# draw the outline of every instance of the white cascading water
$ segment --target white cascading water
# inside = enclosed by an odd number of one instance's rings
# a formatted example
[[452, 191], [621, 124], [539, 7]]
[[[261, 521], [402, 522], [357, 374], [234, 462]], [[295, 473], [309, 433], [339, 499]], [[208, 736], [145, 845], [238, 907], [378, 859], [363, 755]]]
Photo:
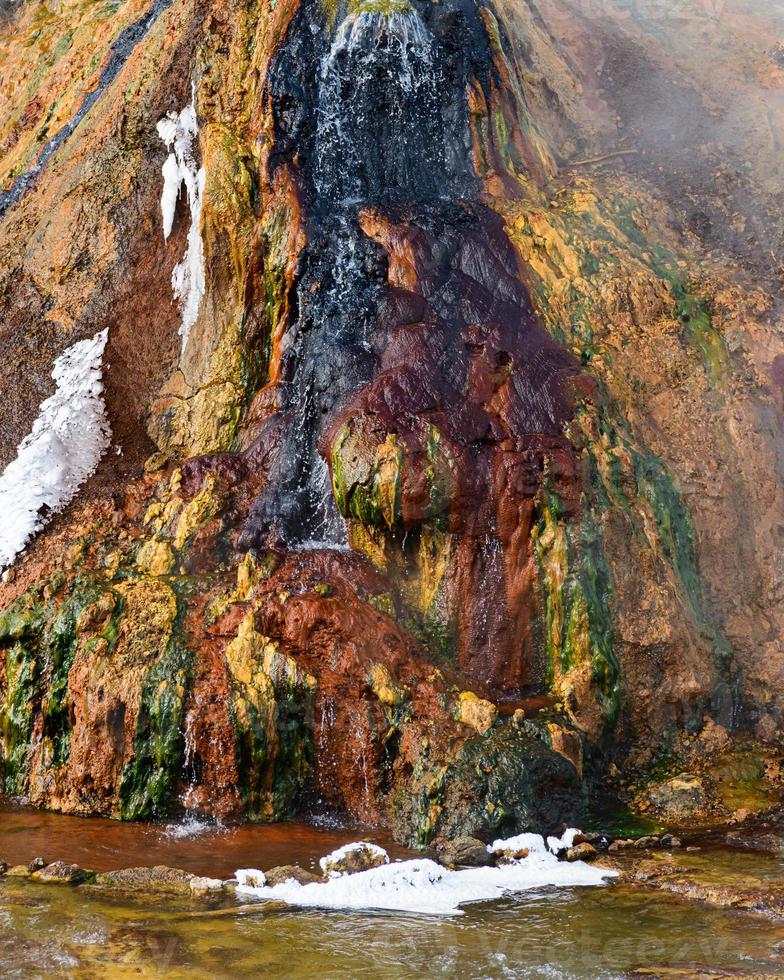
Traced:
[[[415, 94], [419, 105], [428, 101], [436, 112], [437, 78], [435, 68], [433, 38], [419, 15], [412, 9], [389, 13], [378, 12], [370, 8], [348, 16], [340, 25], [333, 42], [321, 65], [316, 146], [316, 187], [319, 195], [338, 205], [363, 204], [367, 196], [368, 156], [385, 153], [384, 162], [396, 160], [403, 165], [403, 172], [396, 174], [382, 171], [387, 189], [394, 184], [394, 177], [404, 177], [407, 161], [401, 144], [417, 134], [409, 131], [405, 108], [413, 104]], [[378, 119], [370, 118], [374, 109], [386, 113], [385, 126], [397, 131], [399, 139], [387, 145], [371, 138]], [[383, 109], [364, 102], [362, 94], [371, 92], [380, 83], [400, 97], [389, 99]]]
[[[405, 112], [415, 101], [436, 107], [436, 76], [433, 37], [413, 8], [385, 14], [368, 5], [367, 9], [350, 15], [341, 23], [320, 67], [314, 177], [317, 194], [329, 213], [330, 279], [319, 296], [319, 321], [328, 324], [329, 335], [336, 344], [358, 345], [368, 352], [371, 309], [356, 305], [364, 276], [359, 240], [362, 235], [357, 223], [357, 210], [374, 197], [373, 173], [381, 188], [398, 188], [404, 196], [416, 154], [410, 151], [416, 128]], [[327, 465], [314, 447], [309, 446], [310, 428], [319, 419], [310, 388], [302, 379], [306, 359], [300, 350], [294, 384], [302, 392], [298, 413], [300, 420], [298, 436], [303, 456], [310, 456], [296, 490], [306, 498], [311, 517], [301, 549], [347, 548], [347, 525], [335, 504]], [[392, 94], [385, 124], [398, 131], [397, 141], [378, 139], [369, 101], [380, 82]], [[366, 379], [356, 378], [358, 387]]]

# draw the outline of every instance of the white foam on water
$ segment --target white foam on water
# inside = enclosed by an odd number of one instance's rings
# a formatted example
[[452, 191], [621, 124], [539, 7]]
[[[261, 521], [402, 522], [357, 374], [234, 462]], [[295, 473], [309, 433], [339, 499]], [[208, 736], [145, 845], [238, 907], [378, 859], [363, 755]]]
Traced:
[[559, 838], [553, 836], [547, 837], [547, 845], [552, 854], [557, 854], [562, 851], [567, 850], [574, 846], [574, 842], [582, 832], [576, 829], [569, 829]]
[[488, 853], [516, 852], [524, 850], [535, 851], [541, 849], [542, 843], [542, 838], [539, 834], [531, 833], [523, 833], [513, 837], [501, 839], [497, 839], [487, 846]]
[[56, 359], [51, 375], [57, 385], [56, 392], [42, 403], [31, 431], [18, 448], [16, 457], [0, 475], [0, 569], [8, 566], [52, 515], [64, 509], [87, 478], [91, 476], [110, 443], [111, 431], [103, 400], [102, 359], [109, 332], [104, 329], [93, 337], [74, 344]]
[[162, 169], [164, 181], [161, 199], [164, 238], [168, 239], [172, 229], [180, 190], [185, 187], [191, 218], [185, 255], [172, 272], [172, 290], [180, 305], [182, 319], [179, 331], [182, 338], [182, 351], [186, 347], [191, 327], [195, 323], [205, 288], [204, 250], [199, 228], [206, 175], [204, 167], [198, 167], [194, 156], [194, 147], [198, 137], [198, 128], [194, 99], [178, 113], [171, 110], [157, 125], [158, 135], [170, 151]]
[[227, 829], [223, 823], [198, 818], [197, 816], [188, 816], [182, 822], [165, 825], [161, 835], [169, 839], [178, 840], [188, 839], [208, 835], [226, 833]]
[[388, 864], [366, 871], [333, 877], [324, 882], [301, 885], [292, 880], [271, 887], [264, 884], [263, 873], [249, 869], [237, 871], [238, 893], [249, 898], [283, 901], [293, 906], [341, 910], [365, 910], [374, 909], [437, 915], [461, 915], [461, 906], [475, 902], [489, 901], [510, 894], [548, 886], [598, 886], [617, 874], [613, 870], [593, 867], [583, 862], [559, 862], [540, 835], [528, 834], [505, 841], [495, 841], [493, 847], [499, 850], [514, 850], [518, 841], [524, 839], [529, 852], [527, 857], [502, 866], [453, 870], [442, 867], [430, 859], [418, 859]]

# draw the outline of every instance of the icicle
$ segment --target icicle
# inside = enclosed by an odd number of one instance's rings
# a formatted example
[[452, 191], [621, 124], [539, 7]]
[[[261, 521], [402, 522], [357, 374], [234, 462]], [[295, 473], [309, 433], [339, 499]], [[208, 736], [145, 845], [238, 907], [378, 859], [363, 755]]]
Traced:
[[161, 199], [164, 238], [168, 239], [173, 225], [177, 201], [184, 183], [191, 216], [191, 220], [185, 255], [172, 272], [172, 287], [181, 309], [182, 319], [179, 331], [182, 338], [182, 351], [186, 347], [190, 330], [196, 320], [205, 287], [204, 252], [199, 228], [205, 179], [204, 167], [198, 167], [194, 155], [194, 145], [198, 135], [194, 96], [190, 104], [178, 113], [171, 110], [157, 125], [158, 135], [170, 151], [162, 170], [164, 181]]

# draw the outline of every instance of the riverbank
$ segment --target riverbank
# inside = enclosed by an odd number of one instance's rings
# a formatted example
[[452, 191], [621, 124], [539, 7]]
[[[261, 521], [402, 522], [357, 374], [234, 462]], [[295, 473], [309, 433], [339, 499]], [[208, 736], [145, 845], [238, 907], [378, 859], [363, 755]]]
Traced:
[[[359, 872], [342, 879], [344, 889], [379, 871], [393, 876], [409, 866], [429, 867], [437, 854], [411, 862], [411, 854], [360, 828], [317, 828], [298, 823], [227, 828], [195, 823], [165, 826], [127, 824], [46, 814], [3, 801], [0, 805], [0, 859], [27, 864], [40, 855], [46, 862], [79, 862], [97, 872], [76, 885], [48, 883], [37, 876], [0, 875], [0, 959], [4, 976], [28, 976], [44, 972], [73, 977], [111, 976], [228, 977], [260, 973], [306, 977], [381, 975], [575, 977], [778, 975], [784, 973], [784, 911], [776, 897], [784, 894], [784, 847], [776, 825], [732, 832], [733, 847], [722, 834], [685, 835], [680, 847], [669, 838], [651, 837], [610, 848], [594, 838], [600, 852], [585, 862], [554, 861], [541, 839], [516, 842], [517, 853], [551, 864], [538, 881], [530, 874], [523, 890], [480, 895], [490, 900], [463, 903], [458, 914], [427, 915], [357, 908], [353, 911], [311, 907], [324, 899], [281, 902], [269, 870], [278, 865], [299, 865], [305, 883], [325, 872], [318, 859], [352, 840], [370, 840], [379, 865], [375, 872]], [[267, 885], [239, 876], [247, 887], [237, 889], [236, 870], [251, 867], [268, 876]], [[470, 876], [432, 865], [431, 876], [462, 874], [462, 889]], [[192, 888], [191, 879], [214, 876], [212, 888]], [[475, 869], [477, 880], [486, 872], [507, 874], [502, 857], [499, 867]], [[144, 865], [136, 874], [104, 872]], [[554, 882], [553, 867], [564, 872], [560, 888]], [[390, 864], [377, 857], [389, 843]], [[153, 864], [164, 864], [179, 871], [150, 870]], [[607, 872], [605, 884], [589, 884]]]

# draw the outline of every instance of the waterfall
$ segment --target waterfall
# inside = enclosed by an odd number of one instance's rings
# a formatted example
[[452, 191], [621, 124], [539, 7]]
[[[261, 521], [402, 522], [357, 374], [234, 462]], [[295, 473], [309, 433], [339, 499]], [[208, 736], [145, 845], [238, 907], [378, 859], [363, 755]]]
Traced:
[[438, 124], [438, 83], [433, 38], [419, 15], [411, 7], [390, 13], [377, 12], [370, 3], [364, 10], [344, 18], [320, 67], [314, 180], [319, 197], [333, 205], [347, 207], [391, 196], [404, 199], [416, 196], [417, 186], [427, 180], [431, 190], [437, 187], [437, 178], [444, 164], [437, 140], [423, 139], [423, 132]]
[[189, 819], [195, 817], [194, 808], [194, 797], [198, 783], [198, 769], [194, 728], [197, 707], [193, 706], [186, 715], [184, 728], [182, 732], [184, 745], [183, 764], [183, 781], [184, 787], [180, 801], [184, 808]]
[[308, 41], [317, 70], [306, 98], [293, 81], [302, 78], [302, 62], [281, 61], [275, 73], [274, 93], [307, 108], [307, 112], [280, 118], [281, 128], [296, 127], [286, 138], [302, 148], [297, 164], [310, 193], [309, 242], [302, 257], [297, 292], [298, 319], [287, 332], [280, 377], [287, 390], [283, 446], [268, 472], [268, 489], [255, 501], [246, 528], [249, 547], [268, 539], [268, 532], [291, 548], [346, 547], [348, 530], [334, 503], [327, 467], [319, 452], [323, 436], [343, 404], [375, 375], [377, 361], [371, 341], [376, 324], [377, 302], [386, 281], [386, 258], [360, 228], [359, 213], [369, 206], [440, 204], [462, 186], [465, 133], [453, 124], [457, 113], [447, 100], [448, 86], [444, 84], [446, 54], [417, 12], [406, 2], [381, 5], [367, 1], [343, 19], [330, 40]]

